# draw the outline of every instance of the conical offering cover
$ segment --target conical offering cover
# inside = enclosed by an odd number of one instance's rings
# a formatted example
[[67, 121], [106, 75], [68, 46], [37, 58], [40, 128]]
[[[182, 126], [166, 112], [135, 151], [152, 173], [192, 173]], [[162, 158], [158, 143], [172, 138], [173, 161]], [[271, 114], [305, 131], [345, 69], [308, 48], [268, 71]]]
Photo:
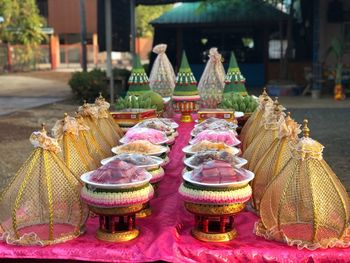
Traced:
[[231, 52], [231, 54], [228, 71], [225, 77], [225, 80], [224, 93], [237, 93], [243, 96], [249, 95], [248, 94], [245, 85], [245, 79], [241, 73], [237, 63], [236, 58], [233, 52]]
[[90, 155], [86, 144], [79, 135], [79, 129], [84, 127], [80, 127], [76, 119], [65, 114], [64, 118], [62, 120], [58, 120], [52, 130], [54, 136], [57, 140], [62, 150], [60, 154], [66, 165], [78, 178], [84, 173], [96, 169], [99, 165], [98, 161], [93, 159]]
[[35, 148], [34, 150], [19, 170], [10, 183], [0, 195], [0, 237], [9, 244], [20, 245], [48, 245], [63, 242], [74, 238], [80, 235], [83, 231], [84, 225], [88, 215], [88, 210], [84, 203], [80, 199], [81, 184], [78, 180], [57, 155], [61, 150], [56, 140], [47, 136], [45, 129], [39, 132], [35, 132], [31, 135], [30, 140]]
[[245, 138], [247, 134], [253, 127], [252, 128], [253, 123], [257, 123], [262, 116], [262, 112], [261, 112], [264, 107], [263, 108], [262, 104], [267, 102], [268, 101], [272, 101], [268, 95], [266, 91], [266, 88], [264, 88], [262, 93], [259, 97], [259, 104], [255, 111], [254, 111], [250, 117], [244, 125], [242, 129], [240, 134], [240, 138], [243, 144], [244, 144]]
[[149, 80], [151, 89], [155, 92], [159, 94], [163, 97], [171, 97], [175, 86], [176, 79], [175, 75], [174, 70], [165, 52], [167, 47], [167, 44], [157, 44], [153, 49], [153, 53], [159, 54], [155, 60], [151, 71]]
[[102, 131], [101, 128], [98, 123], [99, 116], [99, 112], [97, 107], [94, 105], [84, 102], [84, 104], [78, 108], [78, 115], [81, 116], [86, 124], [90, 128], [91, 132], [103, 151], [105, 153], [109, 153], [108, 157], [112, 155], [111, 148], [118, 144], [118, 142], [114, 142], [113, 139], [109, 138], [108, 135], [106, 137], [105, 131]]
[[128, 81], [129, 88], [128, 91], [128, 95], [140, 95], [143, 93], [151, 90], [149, 86], [149, 80], [145, 71], [141, 63], [139, 56], [135, 54], [134, 56], [133, 67], [131, 74]]
[[259, 104], [257, 108], [242, 129], [240, 136], [242, 141], [242, 151], [244, 152], [248, 147], [256, 136], [258, 132], [259, 132], [263, 125], [263, 117], [266, 109], [272, 107], [273, 103], [271, 99], [267, 94], [264, 90], [263, 95], [259, 96]]
[[249, 161], [246, 167], [249, 170], [253, 170], [258, 162], [278, 136], [279, 125], [281, 124], [281, 119], [284, 120], [285, 113], [283, 112], [284, 108], [280, 105], [279, 105], [278, 101], [275, 101], [273, 109], [269, 110], [265, 112], [265, 116], [263, 117], [264, 121], [263, 127], [261, 128], [252, 142], [244, 152], [242, 157]]
[[109, 111], [110, 105], [108, 102], [107, 103], [100, 92], [100, 96], [95, 100], [95, 106], [97, 107], [98, 111], [98, 123], [100, 126], [102, 131], [105, 131], [107, 137], [109, 137], [114, 141], [118, 141], [124, 134], [120, 127], [119, 126], [114, 120]]
[[209, 51], [209, 59], [200, 80], [198, 84], [198, 88], [201, 99], [201, 107], [206, 108], [217, 108], [217, 105], [221, 102], [224, 86], [225, 71], [221, 61], [222, 57], [218, 52], [217, 48], [211, 48]]
[[183, 52], [180, 69], [176, 78], [176, 84], [173, 95], [173, 100], [199, 100], [199, 95], [198, 90], [196, 85], [197, 83], [195, 78], [188, 63], [187, 57], [185, 52]]
[[106, 152], [102, 149], [100, 144], [97, 141], [93, 135], [90, 128], [85, 122], [83, 117], [77, 114], [76, 119], [78, 123], [79, 127], [79, 137], [81, 141], [85, 144], [91, 157], [92, 157], [99, 165], [101, 160], [111, 155], [110, 151]]
[[254, 179], [252, 183], [253, 193], [253, 205], [258, 212], [261, 198], [267, 186], [272, 180], [281, 170], [289, 160], [292, 156], [290, 153], [290, 146], [295, 145], [298, 141], [298, 134], [301, 132], [300, 127], [290, 116], [290, 112], [286, 117], [279, 126], [278, 136], [273, 142], [257, 164], [253, 170], [255, 175]]
[[284, 242], [290, 245], [296, 245], [300, 248], [305, 248], [312, 249], [334, 247], [346, 247], [350, 245], [349, 227], [350, 211], [349, 197], [345, 189], [333, 171], [323, 159], [322, 152], [324, 147], [319, 143], [309, 137], [309, 130], [307, 126], [307, 120], [305, 120], [303, 129], [304, 135], [296, 145], [291, 146], [291, 152], [292, 156], [285, 165], [277, 176], [271, 181], [262, 197], [260, 205], [260, 211], [261, 221], [256, 228], [256, 234], [266, 238]]

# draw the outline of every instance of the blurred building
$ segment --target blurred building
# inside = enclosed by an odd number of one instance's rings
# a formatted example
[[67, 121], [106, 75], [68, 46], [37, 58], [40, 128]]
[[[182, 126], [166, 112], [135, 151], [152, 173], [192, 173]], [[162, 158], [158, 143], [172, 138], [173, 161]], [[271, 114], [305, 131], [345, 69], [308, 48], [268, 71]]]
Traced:
[[[54, 33], [51, 37], [50, 41], [51, 45], [51, 61], [55, 69], [60, 63], [81, 63], [80, 25], [80, 9], [79, 0], [36, 0], [40, 13], [46, 20], [48, 26], [54, 28]], [[97, 28], [97, 0], [85, 0], [86, 23], [88, 52], [87, 56], [88, 62], [96, 64], [98, 59]]]
[[[249, 86], [262, 86], [272, 79], [278, 79], [281, 66], [280, 59], [284, 55], [287, 41], [287, 25], [288, 15], [265, 2], [261, 1], [245, 0], [240, 5], [226, 1], [226, 5], [211, 5], [198, 12], [199, 1], [192, 3], [182, 3], [152, 22], [155, 29], [154, 45], [163, 42], [168, 44], [168, 56], [175, 65], [179, 65], [181, 50], [185, 49], [195, 75], [199, 78], [204, 68], [209, 48], [213, 46], [217, 47], [227, 62], [230, 50], [235, 52], [242, 71], [246, 77]], [[292, 33], [294, 41], [292, 56], [288, 65], [289, 77], [298, 84], [303, 85], [308, 81], [305, 72], [311, 72], [314, 68], [334, 63], [334, 59], [324, 56], [333, 38], [338, 37], [344, 38], [347, 42], [350, 50], [350, 1], [332, 0], [295, 0], [296, 11], [293, 21]], [[350, 52], [344, 56], [344, 62], [350, 62]], [[322, 73], [318, 70], [314, 75], [318, 78], [322, 78]]]

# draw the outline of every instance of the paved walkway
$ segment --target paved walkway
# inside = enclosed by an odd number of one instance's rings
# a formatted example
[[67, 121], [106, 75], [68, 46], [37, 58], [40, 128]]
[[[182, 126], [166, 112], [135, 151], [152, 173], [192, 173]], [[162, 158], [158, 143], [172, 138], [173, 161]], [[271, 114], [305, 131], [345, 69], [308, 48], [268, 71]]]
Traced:
[[7, 75], [5, 76], [0, 76], [0, 115], [5, 115], [19, 110], [31, 108], [64, 100], [71, 96], [71, 92], [69, 86], [62, 82], [31, 77], [14, 75]]

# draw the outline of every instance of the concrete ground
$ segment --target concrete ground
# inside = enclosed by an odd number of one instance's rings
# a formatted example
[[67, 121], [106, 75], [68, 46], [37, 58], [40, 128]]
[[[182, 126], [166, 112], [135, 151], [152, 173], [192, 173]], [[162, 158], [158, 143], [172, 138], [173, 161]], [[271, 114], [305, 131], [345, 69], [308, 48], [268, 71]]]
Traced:
[[0, 115], [5, 115], [22, 109], [26, 109], [61, 101], [71, 97], [71, 92], [69, 87], [66, 82], [41, 78], [14, 74], [16, 75], [6, 75], [0, 76]]

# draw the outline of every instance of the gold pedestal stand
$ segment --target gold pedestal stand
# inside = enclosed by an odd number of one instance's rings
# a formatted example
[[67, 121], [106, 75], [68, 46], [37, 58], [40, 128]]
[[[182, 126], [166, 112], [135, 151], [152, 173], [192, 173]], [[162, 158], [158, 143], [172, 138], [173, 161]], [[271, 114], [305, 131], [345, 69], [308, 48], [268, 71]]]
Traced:
[[108, 242], [126, 242], [135, 239], [139, 235], [139, 231], [136, 227], [136, 221], [135, 223], [136, 213], [139, 212], [143, 208], [143, 204], [138, 204], [125, 207], [121, 207], [107, 208], [97, 207], [89, 205], [89, 208], [91, 211], [99, 216], [99, 228], [96, 234], [97, 239]]
[[[147, 203], [143, 204], [142, 210], [137, 213], [136, 212], [136, 217], [139, 218], [144, 218], [150, 216], [152, 214], [152, 210], [150, 206], [150, 202], [148, 201]], [[154, 190], [154, 196], [157, 196], [157, 190], [159, 186], [159, 183], [160, 181], [152, 183], [151, 183]]]
[[99, 229], [96, 234], [96, 238], [103, 241], [110, 242], [126, 242], [134, 239], [139, 236], [139, 231], [138, 229], [134, 229], [129, 231], [123, 231], [112, 233], [105, 232]]
[[204, 204], [200, 204], [185, 202], [185, 208], [191, 213], [195, 215], [195, 227], [191, 231], [192, 236], [199, 240], [207, 242], [226, 242], [232, 240], [236, 238], [237, 234], [236, 230], [234, 226], [234, 215], [238, 213], [244, 209], [245, 205], [241, 203], [231, 204], [216, 205]]
[[150, 203], [148, 202], [144, 204], [142, 210], [137, 213], [136, 212], [136, 217], [139, 218], [144, 218], [150, 216], [152, 213], [151, 206], [150, 208]]
[[186, 123], [193, 122], [193, 120], [192, 116], [190, 112], [182, 112], [182, 114], [180, 120], [181, 122]]
[[184, 123], [194, 122], [191, 114], [197, 111], [198, 110], [198, 106], [196, 102], [197, 101], [177, 101], [175, 104], [175, 112], [180, 113], [181, 113], [181, 116], [180, 121]]

